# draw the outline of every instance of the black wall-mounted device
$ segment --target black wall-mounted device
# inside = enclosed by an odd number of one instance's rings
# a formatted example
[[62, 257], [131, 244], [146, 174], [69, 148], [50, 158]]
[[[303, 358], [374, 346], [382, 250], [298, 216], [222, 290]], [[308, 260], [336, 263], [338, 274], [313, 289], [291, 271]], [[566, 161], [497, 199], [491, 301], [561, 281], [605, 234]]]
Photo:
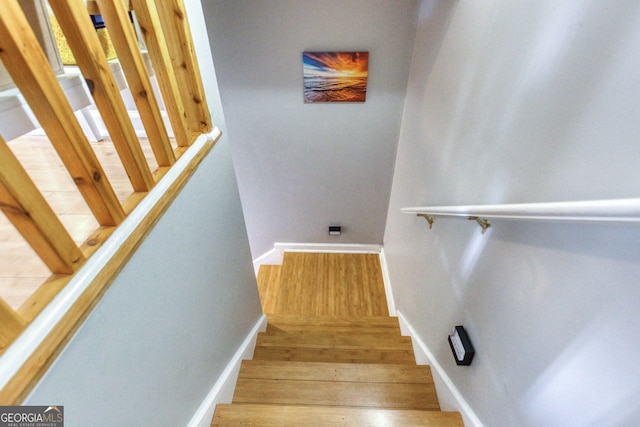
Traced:
[[463, 326], [455, 326], [450, 336], [449, 334], [448, 340], [452, 350], [457, 365], [470, 365], [475, 353], [473, 346]]
[[339, 225], [330, 225], [329, 228], [329, 235], [341, 235], [341, 226]]

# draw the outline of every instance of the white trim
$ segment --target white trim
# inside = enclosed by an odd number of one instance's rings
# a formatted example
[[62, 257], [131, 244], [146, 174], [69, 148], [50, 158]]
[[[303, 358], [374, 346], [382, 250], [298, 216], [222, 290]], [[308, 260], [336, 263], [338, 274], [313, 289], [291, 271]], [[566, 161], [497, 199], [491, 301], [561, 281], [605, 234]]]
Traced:
[[283, 252], [276, 250], [274, 247], [273, 249], [253, 260], [253, 267], [257, 278], [257, 275], [261, 264], [270, 265], [281, 265], [283, 258]]
[[395, 303], [392, 290], [388, 266], [385, 255], [384, 248], [381, 248], [380, 253], [380, 262], [386, 298], [388, 305], [389, 316], [396, 316], [396, 312]]
[[210, 427], [217, 403], [231, 403], [239, 372], [242, 360], [247, 360], [252, 358], [256, 343], [258, 333], [266, 331], [267, 323], [267, 317], [263, 314], [254, 326], [220, 376], [190, 421], [187, 427]]
[[292, 252], [329, 252], [352, 253], [365, 253], [376, 254], [380, 253], [381, 245], [371, 244], [340, 244], [318, 243], [280, 243], [278, 242], [274, 244], [274, 249], [283, 252], [287, 251]]
[[200, 135], [188, 150], [178, 159], [174, 165], [101, 246], [74, 275], [70, 281], [15, 340], [0, 357], [0, 389], [4, 387], [57, 324], [97, 276], [106, 266], [131, 233], [135, 230], [164, 195], [169, 188], [186, 168], [194, 157], [203, 147], [207, 141], [218, 139], [221, 133], [217, 127], [211, 133]]
[[397, 314], [402, 334], [407, 335], [411, 337], [417, 363], [422, 365], [427, 364], [430, 366], [440, 404], [442, 410], [449, 411], [457, 411], [461, 413], [465, 426], [483, 427], [483, 424], [455, 385], [451, 379], [413, 327], [398, 308]]
[[254, 271], [257, 276], [261, 264], [276, 265], [281, 265], [283, 260], [284, 252], [295, 252], [328, 253], [360, 253], [377, 254], [381, 253], [382, 245], [364, 244], [337, 244], [315, 243], [287, 243], [275, 242], [274, 248], [253, 260]]

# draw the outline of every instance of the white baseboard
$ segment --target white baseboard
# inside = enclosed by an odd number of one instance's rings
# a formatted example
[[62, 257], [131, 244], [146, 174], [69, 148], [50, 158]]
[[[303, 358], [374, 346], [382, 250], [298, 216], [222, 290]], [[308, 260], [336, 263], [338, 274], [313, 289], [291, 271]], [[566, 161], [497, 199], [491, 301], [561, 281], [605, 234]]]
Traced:
[[441, 409], [444, 411], [456, 411], [461, 413], [465, 426], [483, 427], [482, 423], [466, 400], [459, 391], [444, 369], [410, 323], [404, 316], [400, 310], [396, 310], [402, 334], [407, 335], [411, 337], [417, 364], [430, 366], [436, 389]]
[[281, 265], [283, 258], [283, 251], [279, 251], [274, 248], [268, 252], [253, 260], [253, 267], [257, 278], [258, 271], [261, 264], [268, 265]]
[[369, 244], [337, 244], [315, 243], [284, 243], [278, 242], [274, 244], [274, 248], [264, 254], [253, 260], [254, 271], [257, 276], [260, 265], [281, 265], [282, 263], [284, 252], [306, 252], [319, 253], [328, 252], [351, 253], [364, 253], [377, 254], [381, 252], [381, 245]]
[[318, 243], [274, 243], [274, 249], [283, 252], [287, 251], [292, 252], [329, 252], [352, 253], [371, 253], [375, 254], [379, 253], [381, 249], [381, 245], [371, 244], [340, 244]]
[[383, 280], [388, 307], [389, 315], [392, 316], [396, 316], [396, 311], [394, 299], [392, 290], [391, 285], [388, 267], [385, 256], [384, 248], [380, 248], [380, 263], [382, 272]]
[[251, 359], [254, 351], [258, 333], [266, 331], [267, 323], [267, 317], [263, 314], [254, 326], [220, 376], [190, 421], [187, 427], [209, 427], [212, 420], [216, 405], [219, 403], [231, 403], [240, 367], [242, 360]]

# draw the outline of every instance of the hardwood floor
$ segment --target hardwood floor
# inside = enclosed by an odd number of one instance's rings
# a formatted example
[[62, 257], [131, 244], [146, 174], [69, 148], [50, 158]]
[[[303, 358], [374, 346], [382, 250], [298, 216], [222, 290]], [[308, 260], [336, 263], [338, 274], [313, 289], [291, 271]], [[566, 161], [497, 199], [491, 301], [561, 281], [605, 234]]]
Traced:
[[[80, 245], [98, 228], [98, 224], [92, 214], [47, 137], [27, 135], [8, 142], [9, 146], [24, 167], [71, 235], [75, 242]], [[52, 274], [4, 215], [0, 213], [0, 295], [12, 308], [17, 309]], [[110, 140], [106, 139], [91, 144], [105, 171], [119, 199], [123, 203], [134, 192], [126, 173]], [[146, 139], [141, 139], [141, 144], [151, 170], [157, 170], [157, 163]]]
[[259, 272], [260, 292], [265, 314], [299, 314], [321, 316], [389, 316], [378, 254], [314, 253], [285, 252], [282, 266], [263, 266], [264, 271]]

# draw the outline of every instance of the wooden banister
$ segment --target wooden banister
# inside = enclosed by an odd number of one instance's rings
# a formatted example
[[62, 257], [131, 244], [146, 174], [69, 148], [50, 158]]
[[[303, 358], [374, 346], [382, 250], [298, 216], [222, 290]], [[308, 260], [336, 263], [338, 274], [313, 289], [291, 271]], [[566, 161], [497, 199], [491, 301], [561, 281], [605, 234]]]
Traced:
[[190, 29], [182, 0], [170, 0], [155, 2], [166, 34], [169, 51], [173, 66], [178, 78], [178, 84], [188, 112], [189, 124], [192, 129], [202, 133], [210, 132], [212, 126], [207, 104], [203, 102], [204, 96], [204, 91], [190, 31]]
[[124, 103], [118, 90], [114, 90], [117, 85], [108, 65], [107, 59], [89, 16], [86, 11], [84, 0], [68, 0], [49, 3], [63, 31], [80, 69], [89, 86], [90, 91], [116, 149], [135, 191], [147, 193], [155, 184]]
[[[56, 0], [49, 3], [84, 78], [55, 75], [20, 5], [18, 0], [3, 0], [0, 9], [0, 58], [16, 86], [14, 97], [21, 94], [29, 108], [21, 100], [15, 108], [22, 108], [29, 118], [35, 116], [82, 196], [99, 227], [78, 247], [90, 230], [80, 238], [66, 229], [68, 217], [60, 219], [60, 208], [52, 209], [42, 192], [40, 180], [35, 184], [25, 166], [24, 152], [16, 157], [18, 145], [0, 138], [0, 209], [52, 273], [42, 286], [27, 293], [26, 299], [10, 301], [16, 310], [0, 297], [0, 354], [26, 329], [23, 338], [31, 332], [29, 325], [60, 291], [70, 290], [65, 285], [71, 281], [81, 280], [92, 255], [119, 227], [140, 202], [156, 203], [148, 220], [150, 225], [167, 205], [168, 195], [159, 202], [148, 202], [147, 193], [161, 189], [157, 182], [179, 169], [181, 160], [193, 156], [189, 168], [194, 169], [219, 137], [219, 132], [208, 134], [213, 128], [182, 0], [89, 0]], [[111, 259], [90, 292], [82, 295], [59, 324], [54, 324], [56, 332], [30, 356], [29, 363], [18, 366], [19, 374], [0, 393], [0, 405], [19, 401], [60, 351], [65, 341], [93, 307], [126, 260]], [[68, 100], [63, 87], [72, 78], [83, 99], [81, 120], [95, 117], [86, 110], [93, 107], [85, 83], [110, 136], [110, 141], [103, 141], [92, 146], [74, 112], [73, 93]], [[134, 191], [121, 204], [93, 148], [111, 154], [111, 142], [117, 153], [116, 167], [120, 173], [118, 157]], [[145, 156], [130, 117], [135, 111], [128, 111], [120, 91], [129, 89], [158, 166], [153, 172]], [[120, 63], [108, 62], [88, 13], [103, 15]], [[129, 13], [135, 13], [147, 45], [153, 69], [149, 70], [140, 49]], [[157, 80], [177, 147], [173, 148], [152, 83], [153, 74]], [[131, 254], [143, 236], [129, 236], [124, 250]], [[113, 77], [113, 69], [123, 72], [125, 79]], [[11, 134], [11, 141], [26, 131]], [[184, 182], [191, 173], [184, 173], [180, 179]]]
[[167, 38], [163, 32], [159, 14], [154, 1], [140, 0], [133, 0], [132, 3], [151, 59], [171, 124], [177, 144], [181, 147], [188, 147], [194, 140], [191, 128], [187, 119], [187, 112], [175, 72], [171, 61]]
[[104, 226], [120, 224], [124, 220], [125, 214], [104, 172], [78, 122], [71, 107], [52, 70], [47, 65], [47, 59], [16, 0], [5, 0], [0, 13], [0, 58], [51, 141], [60, 157], [99, 223]]
[[121, 63], [132, 95], [140, 115], [148, 138], [159, 166], [170, 166], [175, 163], [175, 158], [161, 114], [142, 55], [139, 49], [134, 29], [131, 23], [125, 4], [119, 1], [107, 0], [98, 0], [98, 4]]

